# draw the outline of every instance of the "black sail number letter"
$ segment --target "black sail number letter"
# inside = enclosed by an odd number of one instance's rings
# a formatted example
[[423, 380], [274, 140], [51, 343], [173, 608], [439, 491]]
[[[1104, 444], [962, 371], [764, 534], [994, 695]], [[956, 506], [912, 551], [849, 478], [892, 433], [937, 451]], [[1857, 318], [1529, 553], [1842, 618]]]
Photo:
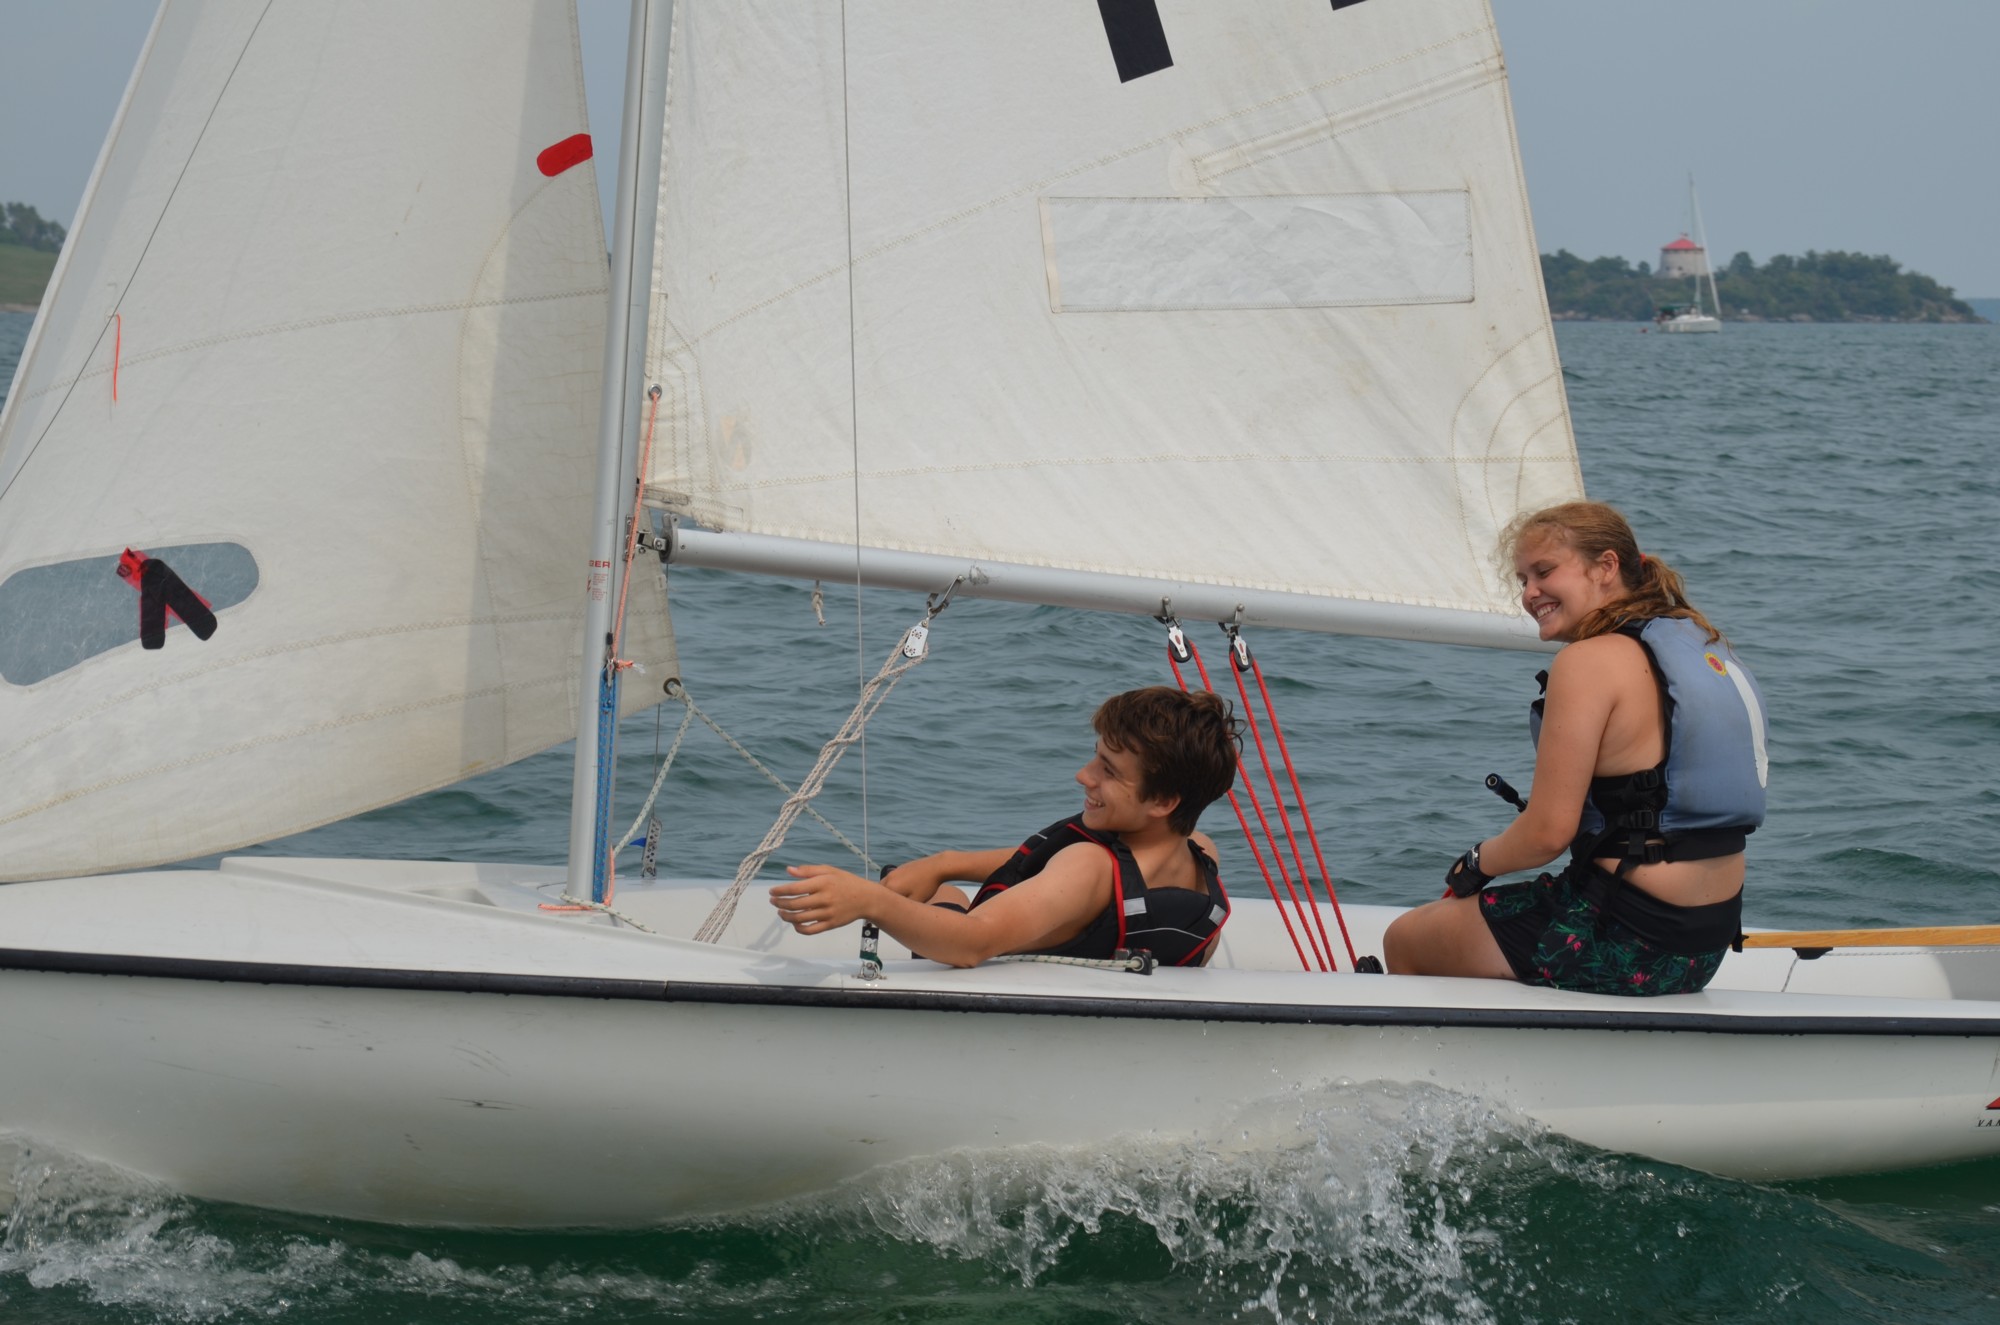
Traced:
[[1173, 61], [1155, 0], [1097, 0], [1121, 84], [1172, 66]]

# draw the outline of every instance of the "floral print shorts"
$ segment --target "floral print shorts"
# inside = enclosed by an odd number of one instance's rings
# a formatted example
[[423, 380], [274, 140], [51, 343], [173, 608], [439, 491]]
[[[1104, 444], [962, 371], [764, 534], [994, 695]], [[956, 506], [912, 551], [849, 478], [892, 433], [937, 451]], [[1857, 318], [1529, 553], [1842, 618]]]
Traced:
[[[1617, 888], [1630, 888], [1593, 866], [1573, 864], [1559, 875], [1544, 874], [1531, 881], [1490, 887], [1480, 895], [1481, 912], [1503, 954], [1522, 983], [1586, 992], [1641, 996], [1698, 992], [1715, 976], [1727, 949], [1727, 940], [1714, 950], [1691, 955], [1674, 951], [1642, 937], [1618, 917], [1616, 906], [1607, 901]], [[1647, 897], [1650, 913], [1685, 913], [1698, 927], [1714, 933], [1714, 914], [1735, 906], [1677, 908]]]

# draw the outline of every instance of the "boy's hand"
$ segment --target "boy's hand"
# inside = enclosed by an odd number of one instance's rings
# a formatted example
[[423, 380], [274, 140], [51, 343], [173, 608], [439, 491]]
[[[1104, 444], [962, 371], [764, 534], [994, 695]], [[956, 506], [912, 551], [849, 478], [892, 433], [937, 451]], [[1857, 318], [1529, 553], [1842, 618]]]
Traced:
[[769, 899], [781, 918], [801, 934], [815, 934], [838, 928], [866, 917], [870, 902], [882, 897], [881, 886], [834, 866], [816, 864], [788, 867], [787, 873], [793, 876], [793, 881], [776, 885], [770, 890]]

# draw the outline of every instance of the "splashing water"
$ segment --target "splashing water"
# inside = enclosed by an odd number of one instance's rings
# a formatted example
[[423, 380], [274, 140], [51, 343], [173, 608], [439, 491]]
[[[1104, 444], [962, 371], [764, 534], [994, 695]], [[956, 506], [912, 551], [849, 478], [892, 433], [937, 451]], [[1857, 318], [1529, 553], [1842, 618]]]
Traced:
[[0, 1318], [92, 1323], [260, 1319], [344, 1322], [768, 1320], [1429, 1322], [1758, 1316], [1781, 1318], [1956, 1318], [1938, 1305], [1999, 1287], [1990, 1182], [1999, 1165], [1973, 1166], [1965, 1185], [1987, 1193], [1989, 1236], [1973, 1247], [1881, 1197], [1882, 1179], [1820, 1185], [1820, 1194], [1735, 1183], [1587, 1149], [1463, 1097], [1424, 1087], [1341, 1084], [1268, 1104], [1239, 1120], [1231, 1144], [1208, 1147], [1129, 1140], [1110, 1147], [968, 1151], [890, 1166], [825, 1193], [742, 1215], [621, 1234], [483, 1234], [394, 1229], [285, 1217], [191, 1202], [144, 1180], [27, 1145], [12, 1168], [15, 1197], [0, 1244]]

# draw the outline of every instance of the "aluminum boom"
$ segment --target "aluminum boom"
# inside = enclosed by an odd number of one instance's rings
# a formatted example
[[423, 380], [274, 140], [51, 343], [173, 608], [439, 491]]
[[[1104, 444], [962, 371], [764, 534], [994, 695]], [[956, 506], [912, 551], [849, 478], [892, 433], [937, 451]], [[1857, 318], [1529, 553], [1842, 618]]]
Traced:
[[1236, 619], [1247, 625], [1427, 642], [1551, 652], [1527, 619], [1474, 611], [1346, 599], [1059, 568], [1041, 567], [744, 533], [718, 532], [682, 525], [675, 529], [669, 559], [674, 564], [801, 579], [862, 583], [872, 587], [938, 592], [962, 575], [959, 595], [1152, 616], [1167, 612], [1189, 621]]

